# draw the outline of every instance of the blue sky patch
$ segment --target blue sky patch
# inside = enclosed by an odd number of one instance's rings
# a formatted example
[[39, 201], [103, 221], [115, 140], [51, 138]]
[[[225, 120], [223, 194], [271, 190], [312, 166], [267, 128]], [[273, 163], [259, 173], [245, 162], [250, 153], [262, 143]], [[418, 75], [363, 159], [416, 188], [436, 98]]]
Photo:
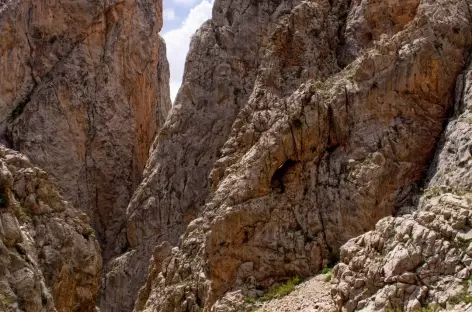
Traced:
[[187, 55], [191, 37], [200, 26], [207, 20], [211, 18], [211, 13], [214, 0], [164, 0], [164, 13], [163, 11], [164, 25], [160, 35], [166, 40], [167, 50], [167, 57], [169, 61], [171, 74], [170, 80], [171, 98], [173, 102], [181, 84], [183, 75], [186, 56]]

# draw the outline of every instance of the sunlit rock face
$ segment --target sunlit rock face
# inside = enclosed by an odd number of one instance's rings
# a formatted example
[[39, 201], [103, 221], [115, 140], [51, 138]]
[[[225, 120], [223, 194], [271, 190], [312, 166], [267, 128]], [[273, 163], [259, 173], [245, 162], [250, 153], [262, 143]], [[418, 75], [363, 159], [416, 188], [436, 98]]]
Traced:
[[[265, 289], [275, 282], [294, 276], [310, 276], [338, 258], [340, 247], [351, 238], [373, 229], [377, 221], [392, 214], [407, 204], [415, 184], [424, 177], [447, 116], [453, 104], [456, 78], [465, 66], [471, 41], [471, 18], [466, 0], [358, 1], [217, 1], [213, 9], [213, 18], [202, 26], [193, 39], [187, 60], [183, 86], [156, 142], [141, 183], [128, 206], [126, 227], [117, 241], [117, 250], [128, 250], [113, 261], [107, 274], [108, 301], [121, 297], [136, 298], [137, 285], [143, 285], [134, 308], [147, 311], [198, 311], [202, 308], [225, 312], [220, 300], [228, 291], [241, 290], [244, 295], [255, 289]], [[150, 268], [142, 266], [152, 257]]]
[[335, 284], [332, 294], [337, 306], [344, 311], [373, 311], [387, 308], [408, 311], [418, 310], [422, 306], [434, 306], [449, 311], [470, 311], [471, 306], [466, 304], [471, 295], [470, 282], [472, 258], [472, 121], [472, 68], [470, 64], [457, 79], [454, 113], [441, 139], [438, 150], [432, 164], [423, 193], [415, 210], [400, 217], [388, 217], [378, 222], [374, 230], [347, 242], [341, 249], [341, 260], [334, 270]]

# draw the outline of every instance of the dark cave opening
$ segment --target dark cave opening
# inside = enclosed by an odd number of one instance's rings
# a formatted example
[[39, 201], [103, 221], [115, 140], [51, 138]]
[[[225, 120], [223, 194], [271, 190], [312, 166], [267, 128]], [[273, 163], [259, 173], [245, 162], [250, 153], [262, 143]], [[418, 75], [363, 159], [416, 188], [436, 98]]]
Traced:
[[298, 162], [293, 160], [289, 159], [281, 166], [276, 170], [271, 179], [271, 189], [276, 192], [279, 193], [285, 193], [284, 177], [291, 168], [295, 166]]

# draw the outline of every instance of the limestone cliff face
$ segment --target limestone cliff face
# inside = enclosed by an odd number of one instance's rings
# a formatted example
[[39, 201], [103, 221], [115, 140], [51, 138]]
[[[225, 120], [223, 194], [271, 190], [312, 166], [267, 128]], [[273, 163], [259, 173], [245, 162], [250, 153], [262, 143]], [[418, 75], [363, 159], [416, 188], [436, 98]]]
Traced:
[[[119, 298], [132, 298], [116, 311], [126, 310], [136, 297], [137, 285], [142, 285], [148, 272], [142, 264], [152, 257], [148, 278], [138, 297], [135, 310], [156, 311], [197, 311], [201, 308], [223, 310], [218, 300], [228, 291], [238, 289], [247, 294], [293, 276], [310, 276], [337, 257], [340, 247], [351, 238], [374, 228], [378, 220], [395, 212], [404, 205], [414, 184], [423, 177], [442, 130], [445, 118], [453, 103], [456, 78], [465, 65], [472, 40], [470, 11], [467, 0], [355, 1], [329, 0], [313, 1], [234, 1], [216, 0], [212, 17], [195, 35], [187, 61], [184, 82], [145, 170], [145, 177], [128, 206], [126, 226], [116, 248], [130, 250], [114, 260], [107, 273], [105, 305], [109, 306]], [[187, 228], [179, 243], [177, 237]]]
[[107, 246], [117, 235], [128, 203], [134, 190], [141, 180], [142, 174], [154, 136], [162, 125], [170, 105], [168, 86], [168, 67], [165, 55], [165, 46], [158, 33], [162, 25], [162, 1], [143, 0], [103, 1], [88, 0], [55, 2], [47, 1], [14, 0], [1, 2], [0, 9], [0, 133], [6, 143], [29, 156], [33, 162], [52, 174], [62, 189], [65, 197], [88, 214], [104, 248], [106, 259], [114, 253]]
[[[396, 218], [391, 217], [383, 219], [376, 225], [375, 230], [353, 239], [341, 248], [341, 263], [335, 267], [335, 286], [332, 293], [335, 301], [343, 311], [379, 311], [388, 308], [412, 311], [426, 305], [449, 308], [461, 303], [466, 297], [470, 297], [470, 280], [472, 265], [472, 125], [472, 68], [469, 64], [468, 69], [459, 77], [457, 85], [455, 115], [449, 123], [442, 139], [429, 175], [428, 181], [415, 212]], [[472, 307], [455, 307], [456, 311], [469, 311]]]
[[44, 312], [95, 311], [95, 306], [102, 263], [99, 244], [85, 214], [77, 211], [60, 196], [58, 189], [45, 171], [32, 165], [26, 156], [0, 146], [0, 310], [7, 312]]

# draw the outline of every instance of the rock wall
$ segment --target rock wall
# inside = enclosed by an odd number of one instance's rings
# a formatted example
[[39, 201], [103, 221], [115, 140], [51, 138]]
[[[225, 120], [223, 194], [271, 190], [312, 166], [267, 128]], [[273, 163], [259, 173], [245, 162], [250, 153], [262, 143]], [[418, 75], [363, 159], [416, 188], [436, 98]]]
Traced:
[[[427, 183], [416, 212], [399, 217], [391, 217], [383, 219], [377, 223], [375, 230], [353, 239], [341, 248], [341, 262], [334, 270], [336, 286], [332, 291], [333, 298], [343, 311], [382, 311], [387, 308], [414, 311], [422, 306], [435, 306], [449, 309], [458, 304], [469, 303], [471, 291], [469, 290], [472, 265], [472, 126], [472, 68], [470, 64], [463, 74], [459, 76], [456, 95], [455, 115], [449, 123], [442, 139], [431, 169]], [[466, 307], [456, 308], [457, 311], [465, 311]]]
[[[180, 311], [219, 310], [219, 300], [227, 291], [239, 289], [245, 294], [266, 288], [275, 282], [294, 276], [308, 276], [317, 272], [325, 265], [336, 260], [340, 247], [351, 238], [373, 229], [378, 220], [394, 213], [407, 202], [416, 182], [423, 178], [453, 101], [456, 78], [465, 65], [471, 41], [471, 14], [466, 0], [358, 1], [235, 1], [216, 0], [212, 17], [194, 36], [187, 61], [184, 82], [145, 170], [145, 178], [134, 195], [127, 212], [127, 225], [118, 241], [117, 250], [129, 250], [110, 264], [106, 278], [104, 306], [111, 307], [117, 298], [131, 298], [115, 311], [126, 311], [134, 300], [138, 285], [142, 285], [148, 272], [142, 264], [152, 257], [148, 278], [138, 297], [135, 308], [140, 311]], [[177, 239], [187, 225], [184, 235]]]
[[[470, 0], [264, 0], [215, 0], [212, 19], [204, 24], [192, 40], [183, 82], [174, 106], [170, 110], [168, 65], [165, 59], [165, 44], [158, 34], [162, 26], [162, 3], [150, 0], [94, 1], [0, 1], [0, 134], [2, 142], [23, 152], [54, 176], [66, 199], [90, 216], [107, 263], [98, 304], [102, 311], [228, 311], [229, 291], [244, 296], [262, 293], [271, 285], [294, 276], [308, 277], [342, 257], [335, 270], [336, 286], [332, 293], [338, 308], [346, 311], [397, 308], [412, 310], [428, 302], [444, 306], [468, 294], [470, 268], [470, 167], [470, 70], [459, 76], [467, 64], [472, 41]], [[2, 255], [0, 265], [0, 308], [9, 311], [92, 311], [95, 307], [101, 263], [98, 244], [85, 216], [77, 213], [60, 195], [45, 173], [19, 154], [0, 147], [0, 248]], [[417, 183], [424, 177], [452, 106], [458, 111], [441, 143], [419, 212], [395, 218], [382, 218], [414, 207], [410, 201]]]
[[70, 204], [63, 199], [58, 190], [45, 171], [32, 165], [26, 156], [0, 146], [0, 310], [5, 312], [82, 311], [95, 311], [95, 306], [102, 263], [99, 244], [85, 214], [77, 212]]
[[0, 3], [0, 106], [0, 135], [5, 143], [29, 156], [34, 163], [39, 165], [55, 177], [66, 199], [89, 215], [103, 247], [105, 260], [115, 254], [110, 246], [120, 229], [131, 195], [142, 179], [142, 174], [154, 136], [162, 125], [170, 105], [168, 80], [169, 76], [164, 44], [158, 34], [162, 26], [162, 1], [141, 0], [106, 1], [102, 0], [55, 1], [9, 0]]

